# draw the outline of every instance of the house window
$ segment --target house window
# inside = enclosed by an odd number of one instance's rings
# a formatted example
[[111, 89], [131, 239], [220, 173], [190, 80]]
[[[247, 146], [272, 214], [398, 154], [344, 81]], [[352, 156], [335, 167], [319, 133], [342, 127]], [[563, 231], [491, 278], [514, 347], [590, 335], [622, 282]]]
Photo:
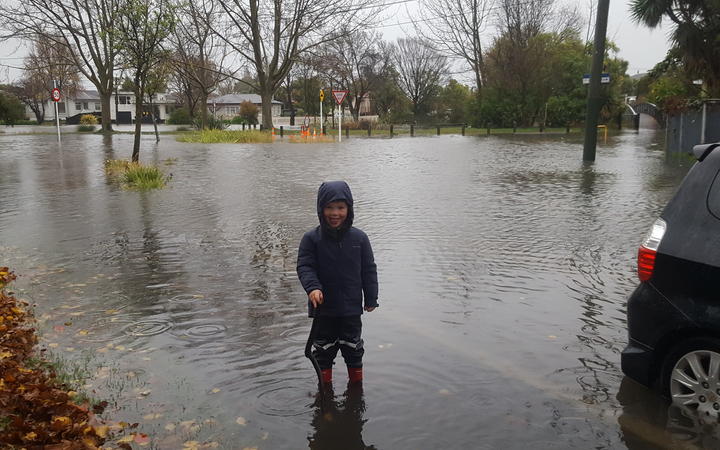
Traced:
[[65, 114], [66, 112], [66, 107], [64, 102], [58, 102], [58, 113], [61, 114]]
[[83, 110], [88, 110], [89, 108], [89, 103], [87, 102], [83, 102]]
[[100, 111], [101, 109], [101, 104], [96, 102], [95, 104], [94, 102], [94, 107], [95, 111]]
[[130, 96], [122, 95], [123, 96], [118, 96], [118, 103], [121, 104], [131, 104], [131, 98]]
[[235, 106], [228, 106], [227, 109], [228, 113], [232, 115], [237, 115], [239, 111], [239, 107]]
[[82, 108], [82, 106], [80, 102], [75, 102], [75, 109], [76, 111], [80, 111]]

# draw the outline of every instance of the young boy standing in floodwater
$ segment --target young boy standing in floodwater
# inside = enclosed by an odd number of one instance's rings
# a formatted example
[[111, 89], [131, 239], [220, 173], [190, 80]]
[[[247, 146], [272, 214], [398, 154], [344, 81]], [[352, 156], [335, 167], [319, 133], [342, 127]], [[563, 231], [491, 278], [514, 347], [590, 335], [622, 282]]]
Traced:
[[370, 313], [377, 307], [378, 286], [376, 266], [369, 239], [363, 231], [352, 226], [354, 215], [352, 194], [346, 181], [323, 182], [318, 190], [317, 211], [320, 225], [304, 234], [299, 247], [297, 267], [298, 276], [308, 296], [309, 316], [316, 319], [316, 334], [313, 344], [313, 354], [320, 367], [323, 383], [331, 383], [333, 362], [339, 349], [347, 365], [350, 384], [363, 380], [362, 361], [364, 350], [361, 335], [361, 317], [363, 310]]

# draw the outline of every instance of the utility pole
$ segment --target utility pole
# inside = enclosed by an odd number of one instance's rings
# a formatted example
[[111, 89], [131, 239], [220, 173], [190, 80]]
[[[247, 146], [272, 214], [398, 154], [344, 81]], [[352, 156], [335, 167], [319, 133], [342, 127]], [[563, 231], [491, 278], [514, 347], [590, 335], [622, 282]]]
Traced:
[[601, 107], [601, 75], [604, 57], [609, 5], [609, 0], [599, 0], [597, 9], [596, 26], [594, 40], [592, 65], [587, 104], [583, 156], [584, 161], [595, 161], [597, 138], [597, 124]]

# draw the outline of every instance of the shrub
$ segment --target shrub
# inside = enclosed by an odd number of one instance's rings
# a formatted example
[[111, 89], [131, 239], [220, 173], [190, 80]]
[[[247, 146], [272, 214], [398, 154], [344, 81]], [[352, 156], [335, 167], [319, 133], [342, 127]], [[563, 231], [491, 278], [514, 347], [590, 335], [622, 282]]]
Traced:
[[176, 139], [181, 142], [196, 143], [265, 143], [272, 142], [272, 137], [271, 133], [252, 130], [245, 131], [239, 130], [204, 130], [181, 136]]
[[178, 108], [173, 110], [167, 120], [167, 124], [180, 125], [187, 125], [192, 123], [189, 111], [185, 108]]
[[166, 185], [169, 178], [165, 176], [159, 168], [154, 166], [147, 166], [139, 163], [135, 163], [125, 160], [109, 160], [105, 162], [106, 173], [111, 177], [119, 181], [127, 187], [142, 190], [162, 188]]
[[82, 125], [96, 125], [99, 123], [97, 118], [95, 115], [89, 114], [85, 114], [80, 117], [79, 123]]
[[25, 108], [21, 102], [15, 97], [7, 93], [0, 92], [0, 119], [4, 124], [13, 126], [20, 121], [24, 119]]
[[258, 109], [256, 105], [249, 101], [245, 101], [240, 103], [239, 116], [243, 118], [247, 121], [246, 123], [253, 125], [258, 123]]
[[342, 127], [352, 130], [367, 130], [372, 127], [375, 128], [375, 124], [371, 121], [367, 119], [360, 119], [359, 121], [343, 122]]
[[93, 132], [95, 129], [95, 125], [78, 125], [78, 131], [81, 132]]
[[248, 122], [246, 118], [239, 116], [234, 116], [230, 122], [232, 124], [236, 124], [240, 125], [244, 124], [248, 124]]
[[146, 189], [155, 189], [165, 187], [167, 179], [159, 168], [152, 166], [145, 166], [138, 163], [134, 163], [124, 172], [124, 182], [130, 187], [143, 190]]
[[[221, 117], [211, 116], [207, 117], [206, 129], [211, 130], [224, 130], [229, 126]], [[201, 118], [196, 118], [194, 122], [194, 127], [199, 130], [202, 129]]]

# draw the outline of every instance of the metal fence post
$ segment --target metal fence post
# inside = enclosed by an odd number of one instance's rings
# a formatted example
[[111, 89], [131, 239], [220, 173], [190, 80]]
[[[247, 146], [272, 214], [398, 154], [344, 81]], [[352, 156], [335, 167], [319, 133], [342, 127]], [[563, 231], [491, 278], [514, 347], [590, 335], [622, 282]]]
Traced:
[[415, 125], [411, 124], [410, 129], [410, 133], [411, 137], [414, 137], [414, 126]]

